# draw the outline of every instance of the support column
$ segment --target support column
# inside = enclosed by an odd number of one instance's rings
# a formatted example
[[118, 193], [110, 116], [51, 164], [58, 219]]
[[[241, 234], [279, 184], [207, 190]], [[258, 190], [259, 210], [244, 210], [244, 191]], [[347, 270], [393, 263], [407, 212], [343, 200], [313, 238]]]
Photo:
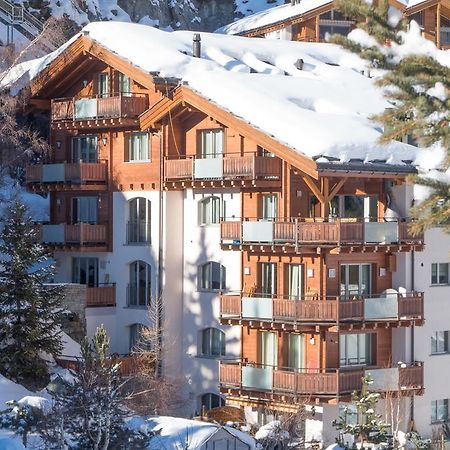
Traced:
[[439, 3], [437, 4], [436, 21], [436, 45], [439, 49], [441, 46], [441, 4]]

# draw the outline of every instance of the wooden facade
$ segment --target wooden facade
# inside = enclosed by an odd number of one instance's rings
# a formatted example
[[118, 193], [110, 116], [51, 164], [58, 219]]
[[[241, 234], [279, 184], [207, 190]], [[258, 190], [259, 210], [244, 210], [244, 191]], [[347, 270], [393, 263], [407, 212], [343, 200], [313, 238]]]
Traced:
[[[359, 387], [364, 370], [392, 370], [392, 375], [398, 382], [394, 387], [403, 394], [422, 390], [422, 366], [391, 367], [392, 328], [423, 324], [423, 295], [417, 292], [385, 294], [392, 286], [392, 274], [396, 266], [395, 253], [421, 249], [424, 237], [411, 235], [405, 218], [386, 223], [383, 216], [388, 204], [387, 180], [394, 185], [403, 183], [405, 175], [391, 171], [336, 174], [322, 173], [316, 163], [183, 86], [169, 88], [158, 77], [144, 72], [82, 35], [33, 81], [31, 105], [46, 112], [50, 119], [52, 152], [47, 161], [27, 168], [26, 181], [31, 190], [50, 193], [50, 224], [42, 224], [43, 241], [60, 251], [95, 252], [113, 252], [113, 192], [128, 192], [197, 189], [237, 190], [241, 198], [241, 217], [221, 218], [221, 242], [223, 250], [240, 251], [242, 263], [240, 293], [223, 293], [221, 300], [221, 322], [241, 327], [241, 362], [234, 364], [222, 363], [219, 384], [231, 400], [245, 406], [249, 397], [276, 405], [287, 395], [315, 397], [333, 401]], [[369, 335], [367, 347], [371, 357], [354, 365], [341, 363], [344, 358], [339, 345], [343, 335]], [[94, 286], [88, 292], [88, 306], [111, 306], [115, 304], [115, 286]], [[132, 133], [145, 133], [148, 137], [148, 156], [137, 164], [133, 162], [129, 140]], [[333, 209], [362, 198], [371, 216], [342, 217]], [[276, 366], [262, 360], [261, 335], [265, 332], [275, 333]], [[365, 281], [357, 280], [359, 292], [343, 293], [354, 281], [343, 280], [344, 274], [363, 265], [368, 277]], [[85, 202], [88, 197], [98, 207], [90, 223], [85, 223], [75, 213], [78, 202]], [[291, 335], [302, 336], [302, 362], [294, 367], [288, 357]], [[243, 379], [252, 376], [251, 368], [263, 370], [270, 386], [252, 386]], [[202, 141], [209, 133], [219, 140], [217, 155], [204, 155]], [[92, 144], [92, 156], [79, 158], [74, 142], [81, 137]], [[295, 264], [303, 283], [293, 294], [289, 270]], [[270, 264], [272, 283], [270, 293], [262, 271], [263, 264]], [[128, 76], [130, 92], [120, 92], [119, 80]], [[108, 80], [107, 93], [99, 91], [99, 80]], [[257, 313], [263, 303], [271, 312]], [[309, 29], [317, 31], [317, 22], [308, 24]], [[388, 304], [392, 311], [383, 315], [383, 310]], [[246, 307], [253, 311], [251, 317], [243, 311]]]

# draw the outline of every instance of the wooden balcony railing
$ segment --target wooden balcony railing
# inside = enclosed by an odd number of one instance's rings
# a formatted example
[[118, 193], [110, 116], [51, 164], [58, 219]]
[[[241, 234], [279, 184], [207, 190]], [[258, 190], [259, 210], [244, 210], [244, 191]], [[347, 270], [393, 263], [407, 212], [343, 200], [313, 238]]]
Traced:
[[40, 225], [41, 241], [46, 244], [59, 245], [106, 245], [107, 241], [107, 227], [103, 224], [89, 224], [85, 223], [73, 224], [48, 224]]
[[52, 121], [72, 121], [94, 119], [92, 120], [112, 118], [136, 118], [149, 108], [148, 96], [145, 94], [117, 94], [105, 97], [98, 96], [81, 98], [73, 98], [53, 99], [51, 105], [51, 117]]
[[165, 164], [165, 181], [181, 181], [209, 179], [214, 180], [281, 180], [281, 162], [278, 158], [259, 156], [253, 154], [241, 156], [237, 155], [224, 156], [219, 158], [204, 158], [188, 157], [184, 159], [166, 159]]
[[348, 368], [334, 369], [330, 368], [322, 369], [305, 369], [301, 370], [266, 366], [254, 363], [242, 362], [221, 362], [219, 374], [221, 388], [255, 392], [269, 392], [276, 395], [290, 394], [295, 395], [307, 395], [328, 396], [347, 395], [361, 389], [363, 376], [370, 375], [374, 383], [368, 386], [370, 390], [380, 392], [405, 391], [423, 390], [423, 363], [416, 363], [409, 365], [403, 364], [397, 367], [389, 368]]
[[[129, 377], [135, 375], [138, 371], [138, 362], [135, 357], [131, 356], [119, 356], [117, 357], [112, 357], [107, 360], [112, 364], [120, 364], [120, 373], [122, 377]], [[56, 357], [56, 361], [59, 366], [67, 369], [76, 370], [80, 363], [80, 358], [71, 356], [61, 355]]]
[[99, 183], [103, 184], [107, 182], [107, 162], [91, 163], [77, 162], [75, 163], [62, 163], [48, 164], [28, 165], [26, 168], [26, 183], [70, 183], [74, 184]]
[[370, 244], [378, 245], [401, 244], [422, 244], [424, 239], [423, 235], [413, 236], [408, 229], [408, 222], [393, 221], [389, 222], [380, 221], [376, 222], [368, 222], [361, 220], [356, 220], [352, 222], [339, 218], [329, 222], [295, 218], [291, 220], [272, 220], [248, 219], [243, 221], [235, 220], [226, 220], [221, 222], [221, 244], [235, 245], [246, 244], [259, 244], [291, 246], [297, 248], [302, 245], [363, 245]]
[[282, 324], [308, 322], [364, 322], [415, 320], [424, 320], [424, 310], [423, 293], [417, 292], [409, 293], [391, 293], [383, 295], [372, 295], [365, 297], [360, 296], [350, 299], [342, 298], [338, 296], [332, 297], [306, 296], [300, 299], [279, 296], [269, 297], [263, 294], [252, 293], [250, 297], [242, 293], [222, 294], [220, 298], [220, 316], [223, 320], [232, 319], [278, 323]]
[[109, 284], [107, 285], [102, 285], [95, 287], [86, 287], [86, 305], [89, 307], [97, 307], [116, 306], [116, 284]]

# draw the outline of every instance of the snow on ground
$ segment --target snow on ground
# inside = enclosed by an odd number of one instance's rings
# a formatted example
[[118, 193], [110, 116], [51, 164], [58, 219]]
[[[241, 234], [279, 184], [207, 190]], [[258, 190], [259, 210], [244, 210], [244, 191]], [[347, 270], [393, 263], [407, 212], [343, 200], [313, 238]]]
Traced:
[[5, 405], [7, 401], [18, 400], [24, 397], [30, 396], [34, 396], [37, 394], [28, 390], [23, 386], [12, 381], [6, 378], [0, 374], [0, 410], [5, 409]]
[[293, 5], [289, 3], [274, 7], [238, 20], [215, 31], [218, 33], [233, 34], [237, 34], [280, 22], [303, 14], [309, 11], [328, 3], [332, 3], [332, 0], [302, 0], [299, 4]]
[[[253, 39], [206, 33], [202, 33], [202, 58], [192, 58], [192, 33], [185, 31], [169, 33], [139, 24], [115, 22], [100, 22], [87, 25], [84, 29], [92, 39], [146, 72], [159, 72], [162, 77], [175, 77], [203, 96], [300, 153], [312, 158], [324, 157], [342, 162], [357, 159], [367, 163], [373, 161], [400, 164], [404, 161], [414, 161], [418, 150], [414, 147], [394, 141], [384, 147], [377, 143], [382, 130], [368, 118], [373, 114], [379, 113], [391, 105], [382, 97], [382, 91], [374, 85], [373, 80], [360, 74], [365, 64], [359, 58], [334, 45]], [[28, 66], [28, 74], [32, 79], [79, 36], [77, 36], [56, 51]], [[303, 59], [303, 70], [296, 69], [295, 62]], [[17, 73], [6, 80], [12, 81]], [[133, 42], [140, 42], [139, 46], [132, 45]]]

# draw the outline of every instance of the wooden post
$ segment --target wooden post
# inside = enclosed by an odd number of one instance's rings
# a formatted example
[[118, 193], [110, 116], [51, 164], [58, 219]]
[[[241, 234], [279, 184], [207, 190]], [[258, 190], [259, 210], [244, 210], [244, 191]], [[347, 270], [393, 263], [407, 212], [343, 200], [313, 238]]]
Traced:
[[441, 48], [441, 4], [439, 3], [437, 4], [436, 21], [436, 46], [439, 48]]
[[320, 17], [318, 14], [315, 19], [315, 38], [316, 42], [320, 42]]

